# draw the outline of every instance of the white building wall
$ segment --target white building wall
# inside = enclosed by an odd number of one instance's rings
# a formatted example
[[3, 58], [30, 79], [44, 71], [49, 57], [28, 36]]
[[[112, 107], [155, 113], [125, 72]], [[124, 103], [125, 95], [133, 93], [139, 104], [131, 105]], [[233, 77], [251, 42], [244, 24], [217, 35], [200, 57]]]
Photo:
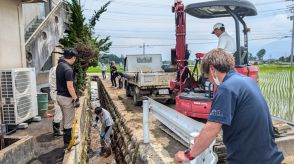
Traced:
[[26, 67], [25, 50], [24, 31], [24, 27], [22, 17], [22, 11], [21, 0], [0, 0], [0, 20], [1, 24], [0, 29], [0, 69], [7, 68]]

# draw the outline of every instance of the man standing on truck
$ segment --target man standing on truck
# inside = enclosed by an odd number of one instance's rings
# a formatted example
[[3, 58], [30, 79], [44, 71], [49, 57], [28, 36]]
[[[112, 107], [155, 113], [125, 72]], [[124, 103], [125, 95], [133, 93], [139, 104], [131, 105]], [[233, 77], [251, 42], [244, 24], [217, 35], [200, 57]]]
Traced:
[[225, 27], [223, 23], [216, 23], [213, 27], [212, 35], [213, 34], [215, 34], [219, 39], [217, 48], [221, 48], [224, 49], [230, 53], [233, 54], [236, 52], [236, 48], [235, 41], [225, 30]]
[[177, 162], [181, 163], [187, 161], [192, 160], [207, 148], [213, 141], [221, 130], [223, 130], [223, 140], [227, 150], [227, 160], [229, 164], [241, 163], [280, 164], [284, 158], [283, 154], [279, 150], [275, 141], [271, 117], [267, 104], [258, 86], [254, 80], [250, 78], [237, 73], [234, 69], [235, 62], [233, 56], [223, 49], [214, 49], [206, 54], [201, 63], [201, 70], [211, 83], [218, 86], [213, 100], [208, 120], [198, 136], [194, 138], [194, 143], [190, 150], [177, 152], [175, 156]]

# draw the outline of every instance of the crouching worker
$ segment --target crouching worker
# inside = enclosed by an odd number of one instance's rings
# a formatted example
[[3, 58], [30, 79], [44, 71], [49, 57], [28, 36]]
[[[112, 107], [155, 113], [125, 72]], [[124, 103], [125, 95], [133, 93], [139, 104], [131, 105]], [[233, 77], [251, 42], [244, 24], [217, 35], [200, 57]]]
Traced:
[[113, 120], [109, 112], [101, 107], [102, 106], [99, 106], [95, 108], [95, 114], [97, 114], [96, 119], [95, 117], [95, 122], [93, 126], [96, 127], [99, 120], [102, 124], [101, 131], [100, 129], [100, 134], [101, 150], [100, 155], [104, 155], [106, 152], [105, 157], [109, 157], [107, 156], [111, 155], [111, 141], [110, 136], [112, 133]]
[[116, 78], [118, 78], [119, 86], [118, 88], [120, 89], [123, 88], [123, 87], [125, 76], [126, 75], [121, 72], [118, 72], [117, 70], [116, 74]]

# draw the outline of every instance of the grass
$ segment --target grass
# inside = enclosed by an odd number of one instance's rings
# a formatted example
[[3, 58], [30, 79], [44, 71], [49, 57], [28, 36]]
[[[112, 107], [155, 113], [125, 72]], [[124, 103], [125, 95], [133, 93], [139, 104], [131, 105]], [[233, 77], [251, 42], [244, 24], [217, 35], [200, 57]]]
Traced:
[[290, 65], [260, 65], [258, 66], [260, 70], [260, 71], [264, 71], [273, 70], [277, 71], [280, 70], [290, 70], [294, 71], [294, 66], [291, 67]]
[[[100, 67], [98, 66], [96, 67], [89, 67], [87, 71], [87, 73], [101, 73], [102, 72]], [[119, 66], [115, 66], [117, 67], [117, 71], [122, 72], [124, 72], [123, 68]], [[110, 68], [108, 65], [106, 73], [107, 71], [109, 74], [110, 70]]]

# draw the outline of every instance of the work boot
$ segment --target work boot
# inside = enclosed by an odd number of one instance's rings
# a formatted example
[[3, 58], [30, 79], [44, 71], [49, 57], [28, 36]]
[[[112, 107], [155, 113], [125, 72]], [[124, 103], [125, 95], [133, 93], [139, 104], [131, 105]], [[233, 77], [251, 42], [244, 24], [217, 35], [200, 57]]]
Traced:
[[103, 156], [106, 151], [105, 147], [101, 147], [101, 149], [99, 155], [102, 156]]
[[105, 157], [104, 155], [105, 158], [109, 157], [112, 153], [112, 151], [111, 146], [107, 146], [105, 149]]
[[65, 147], [66, 146], [67, 148], [67, 146], [70, 142], [71, 138], [71, 134], [72, 128], [68, 129], [64, 129], [63, 139]]
[[100, 156], [104, 156], [103, 155], [106, 151], [106, 144], [104, 140], [102, 140], [100, 141], [101, 147]]
[[63, 134], [60, 128], [60, 123], [57, 123], [53, 122], [53, 135], [56, 136], [62, 136]]

